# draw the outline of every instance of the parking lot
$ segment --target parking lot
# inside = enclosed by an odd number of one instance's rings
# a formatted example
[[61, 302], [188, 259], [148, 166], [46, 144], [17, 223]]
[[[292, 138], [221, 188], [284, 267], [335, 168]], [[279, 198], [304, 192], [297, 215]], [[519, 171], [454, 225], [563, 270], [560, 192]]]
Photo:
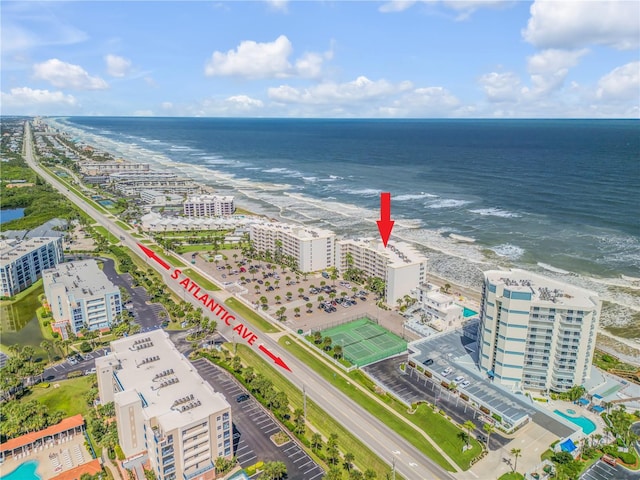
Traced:
[[291, 441], [279, 447], [271, 441], [270, 436], [281, 430], [287, 432], [285, 428], [280, 426], [266, 410], [250, 395], [248, 400], [237, 401], [241, 395], [248, 394], [245, 388], [230, 375], [204, 359], [200, 359], [193, 362], [200, 375], [217, 391], [222, 393], [230, 404], [232, 411], [234, 439], [234, 454], [243, 468], [260, 461], [282, 461], [287, 465], [288, 478], [304, 480], [319, 480], [324, 474], [322, 468], [318, 466], [296, 442]]
[[582, 480], [635, 480], [640, 479], [640, 471], [634, 472], [626, 469], [619, 465], [612, 466], [602, 461], [598, 461], [587, 470], [580, 478]]

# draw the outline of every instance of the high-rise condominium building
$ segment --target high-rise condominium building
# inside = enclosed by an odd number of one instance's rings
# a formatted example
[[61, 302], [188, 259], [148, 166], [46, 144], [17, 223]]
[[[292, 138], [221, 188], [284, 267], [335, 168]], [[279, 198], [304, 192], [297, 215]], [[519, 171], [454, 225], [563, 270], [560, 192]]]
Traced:
[[485, 271], [479, 327], [479, 362], [482, 370], [496, 381], [511, 387], [542, 391], [547, 390], [560, 392], [569, 390], [573, 386], [582, 384], [590, 377], [590, 369], [596, 341], [596, 335], [601, 303], [596, 293], [532, 273], [516, 269], [509, 271]]
[[215, 478], [215, 460], [219, 457], [231, 458], [233, 454], [232, 416], [230, 406], [222, 394], [213, 390], [209, 384], [202, 379], [193, 366], [177, 349], [161, 329], [124, 338], [111, 343], [111, 354], [96, 359], [96, 370], [101, 403], [114, 402], [117, 422], [119, 442], [127, 458], [147, 453], [151, 468], [159, 480], [209, 480]]
[[59, 264], [56, 268], [47, 270], [43, 272], [44, 291], [50, 306], [52, 314], [56, 322], [68, 322], [73, 332], [77, 334], [82, 328], [93, 330], [108, 328], [117, 320], [117, 316], [122, 312], [122, 306], [120, 290], [107, 277], [99, 268], [95, 260], [85, 260]]
[[63, 261], [63, 254], [62, 237], [37, 237], [22, 241], [0, 241], [0, 277], [1, 287], [0, 296], [13, 296], [33, 284], [41, 275], [43, 270], [52, 268]]
[[235, 209], [233, 196], [203, 195], [191, 196], [184, 202], [184, 215], [191, 217], [207, 217], [233, 215]]
[[407, 242], [391, 242], [385, 247], [379, 239], [346, 239], [336, 241], [335, 248], [335, 265], [342, 274], [349, 268], [356, 268], [362, 270], [368, 277], [378, 277], [385, 281], [386, 289], [385, 298], [387, 304], [394, 305], [397, 300], [407, 295], [420, 284], [425, 282], [426, 276], [427, 258], [413, 249]]
[[298, 269], [302, 272], [311, 272], [325, 269], [333, 265], [335, 234], [331, 231], [288, 224], [274, 223], [267, 223], [263, 224], [253, 224], [250, 228], [250, 238], [256, 250], [260, 252], [270, 251], [274, 258], [285, 256], [292, 257], [297, 263]]

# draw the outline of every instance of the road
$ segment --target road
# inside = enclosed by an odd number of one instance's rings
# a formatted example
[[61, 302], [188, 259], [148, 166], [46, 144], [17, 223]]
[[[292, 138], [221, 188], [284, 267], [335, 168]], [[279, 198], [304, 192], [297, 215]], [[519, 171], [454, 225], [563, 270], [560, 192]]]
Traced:
[[[280, 347], [276, 340], [261, 332], [257, 332], [259, 339], [252, 346], [259, 355], [265, 356], [258, 348], [261, 343], [283, 359], [290, 368], [292, 372], [284, 372], [289, 380], [300, 387], [304, 386], [308, 397], [314, 400], [318, 405], [368, 446], [373, 452], [390, 465], [395, 460], [395, 471], [408, 480], [454, 479], [453, 475], [422, 454], [419, 450], [339, 391], [299, 360]], [[35, 161], [30, 123], [26, 121], [24, 141], [25, 160], [29, 166], [61, 193], [89, 215], [99, 224], [122, 239], [121, 243], [147, 261], [150, 268], [154, 268], [164, 280], [165, 284], [179, 295], [183, 294], [183, 289], [170, 275], [170, 271], [165, 270], [142, 254], [136, 239], [74, 193], [68, 190], [64, 185], [38, 165]], [[235, 332], [222, 321], [218, 321], [218, 330], [227, 338], [234, 338]], [[187, 294], [184, 299], [190, 302], [197, 308], [203, 305], [192, 295]], [[215, 300], [223, 302], [219, 294], [210, 294]], [[237, 320], [242, 318], [227, 307], [226, 309], [234, 314]]]

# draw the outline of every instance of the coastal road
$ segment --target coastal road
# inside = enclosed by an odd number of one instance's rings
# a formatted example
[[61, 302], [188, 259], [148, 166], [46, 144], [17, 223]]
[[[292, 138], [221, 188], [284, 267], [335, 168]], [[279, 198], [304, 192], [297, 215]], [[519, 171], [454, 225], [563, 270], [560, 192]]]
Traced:
[[[290, 381], [300, 387], [304, 387], [308, 397], [312, 399], [323, 409], [368, 446], [373, 452], [390, 465], [394, 463], [396, 472], [408, 480], [420, 480], [451, 479], [456, 477], [426, 457], [415, 447], [362, 408], [323, 379], [306, 365], [280, 347], [276, 340], [260, 332], [255, 332], [259, 338], [252, 346], [259, 355], [265, 355], [257, 348], [262, 344], [284, 360], [292, 372], [283, 372]], [[81, 198], [70, 191], [61, 183], [37, 164], [34, 157], [30, 124], [26, 121], [24, 144], [25, 160], [31, 168], [44, 178], [59, 191], [92, 217], [98, 223], [120, 238], [125, 238], [121, 242], [142, 258], [160, 274], [167, 286], [179, 295], [183, 295], [184, 290], [170, 275], [170, 271], [164, 270], [154, 261], [149, 262], [138, 246], [138, 240], [115, 224], [114, 220], [99, 212]], [[222, 321], [218, 321], [218, 330], [227, 338], [232, 338], [236, 333]], [[190, 302], [197, 308], [203, 305], [192, 295], [187, 294], [185, 300]], [[217, 301], [223, 302], [220, 294], [210, 294]], [[226, 307], [239, 321], [242, 317]]]

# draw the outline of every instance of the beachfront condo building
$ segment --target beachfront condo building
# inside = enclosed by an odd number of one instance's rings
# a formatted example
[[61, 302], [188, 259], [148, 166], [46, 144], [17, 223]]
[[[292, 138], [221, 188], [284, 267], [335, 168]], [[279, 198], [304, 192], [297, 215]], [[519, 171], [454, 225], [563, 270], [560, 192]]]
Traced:
[[64, 260], [63, 252], [62, 237], [36, 237], [22, 241], [10, 240], [0, 240], [0, 269], [1, 297], [10, 297], [15, 295], [30, 286], [40, 278], [44, 270], [52, 268]]
[[184, 209], [184, 215], [190, 217], [206, 217], [225, 216], [232, 215], [235, 210], [233, 196], [203, 195], [197, 196], [189, 196], [183, 205]]
[[160, 329], [120, 339], [111, 343], [111, 353], [95, 360], [100, 400], [102, 404], [114, 401], [119, 441], [125, 456], [129, 458], [146, 453], [152, 470], [159, 480], [215, 479], [215, 461], [218, 457], [233, 458], [233, 439], [231, 409], [229, 404], [221, 393], [214, 391], [208, 383], [203, 380], [194, 367], [176, 348], [166, 333]]
[[116, 321], [118, 316], [122, 311], [121, 295], [119, 288], [112, 283], [98, 266], [96, 260], [85, 260], [60, 264], [55, 268], [43, 271], [44, 291], [56, 324], [60, 327], [66, 324], [70, 326], [72, 331], [76, 334], [83, 328], [90, 330], [98, 330], [108, 328]]
[[479, 363], [482, 371], [495, 381], [515, 389], [563, 392], [569, 390], [572, 386], [584, 384], [590, 376], [590, 369], [595, 347], [601, 302], [596, 293], [523, 270], [514, 269], [509, 271], [488, 271], [484, 273], [479, 329]]
[[270, 252], [275, 260], [279, 257], [292, 257], [296, 263], [299, 271], [308, 272], [323, 270], [333, 265], [334, 253], [335, 234], [328, 230], [300, 226], [296, 225], [279, 223], [259, 223], [250, 226], [250, 239], [258, 252]]
[[409, 294], [419, 285], [425, 282], [426, 278], [427, 258], [418, 252], [410, 245], [404, 242], [389, 242], [386, 248], [379, 239], [343, 239], [335, 242], [335, 265], [342, 274], [349, 268], [361, 269], [367, 277], [378, 277], [385, 281], [385, 300], [388, 305], [395, 305], [398, 300]]
[[439, 291], [437, 287], [431, 284], [426, 283], [418, 286], [416, 290], [418, 303], [420, 305], [423, 318], [438, 330], [443, 330], [461, 322], [463, 318], [463, 307], [455, 303], [455, 299], [451, 295], [447, 295]]
[[116, 160], [117, 161], [101, 162], [80, 162], [79, 165], [81, 173], [92, 176], [118, 172], [148, 172], [151, 166], [147, 163], [134, 163]]

